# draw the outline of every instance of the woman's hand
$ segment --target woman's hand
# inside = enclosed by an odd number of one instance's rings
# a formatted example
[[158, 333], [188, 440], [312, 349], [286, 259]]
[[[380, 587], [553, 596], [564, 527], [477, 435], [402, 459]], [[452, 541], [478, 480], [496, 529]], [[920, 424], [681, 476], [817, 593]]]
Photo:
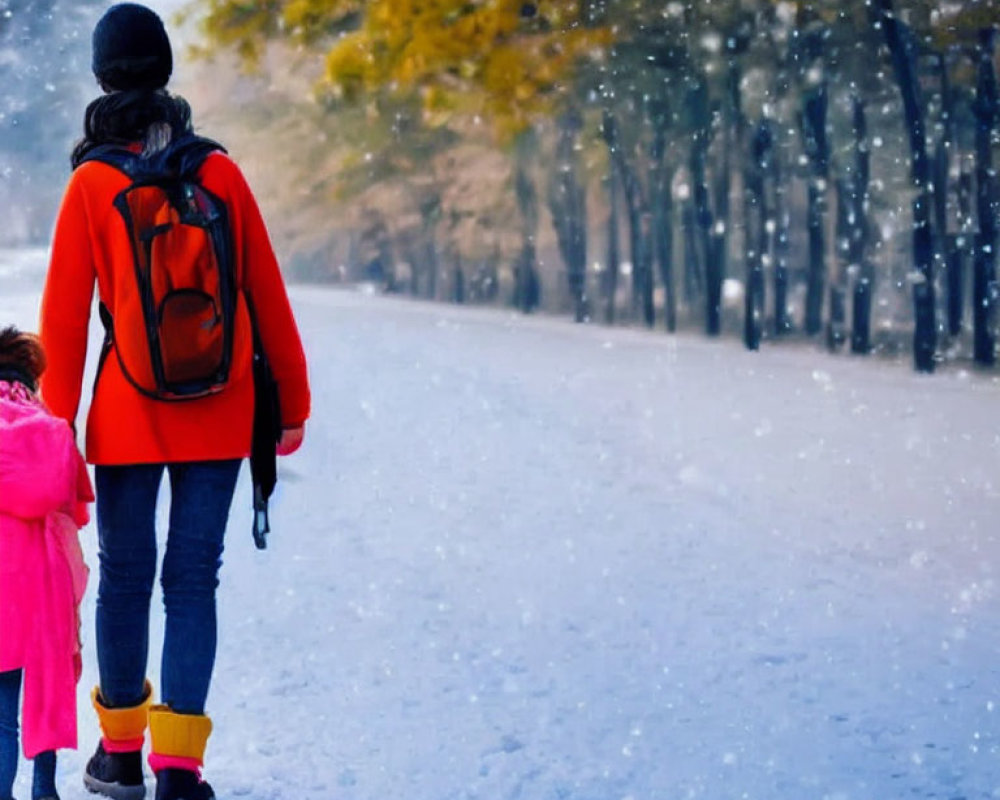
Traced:
[[304, 436], [304, 425], [296, 427], [283, 429], [279, 440], [276, 447], [276, 451], [277, 455], [284, 456], [294, 453], [302, 444]]

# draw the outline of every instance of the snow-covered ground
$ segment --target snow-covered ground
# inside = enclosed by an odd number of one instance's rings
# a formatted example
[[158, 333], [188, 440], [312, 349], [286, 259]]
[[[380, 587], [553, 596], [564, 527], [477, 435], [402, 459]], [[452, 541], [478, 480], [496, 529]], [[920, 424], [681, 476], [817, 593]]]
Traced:
[[[682, 800], [874, 800], [1000, 797], [1000, 542], [1000, 376], [950, 369], [925, 377], [900, 364], [830, 356], [810, 347], [774, 345], [750, 355], [735, 341], [647, 333], [296, 286], [292, 293], [311, 360], [315, 407], [303, 450], [282, 462], [269, 551], [253, 550], [246, 483], [237, 494], [220, 589], [220, 649], [209, 709], [216, 722], [206, 773], [222, 799], [287, 800]], [[0, 255], [0, 320], [34, 328], [42, 253]], [[81, 750], [60, 760], [62, 800], [83, 800], [78, 773], [97, 739], [85, 695], [95, 680], [92, 583], [84, 606], [86, 671], [80, 687]], [[82, 534], [89, 562], [96, 562], [92, 527]], [[26, 765], [16, 791], [28, 797]]]

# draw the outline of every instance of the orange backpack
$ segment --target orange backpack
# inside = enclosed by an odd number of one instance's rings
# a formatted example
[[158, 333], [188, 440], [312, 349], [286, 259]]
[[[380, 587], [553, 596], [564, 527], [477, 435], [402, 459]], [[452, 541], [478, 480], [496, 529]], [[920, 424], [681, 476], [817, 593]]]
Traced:
[[106, 334], [100, 365], [114, 346], [124, 376], [137, 390], [150, 397], [168, 401], [194, 399], [222, 391], [229, 377], [236, 336], [252, 336], [255, 409], [250, 463], [253, 492], [253, 531], [256, 547], [264, 549], [269, 529], [268, 502], [276, 483], [276, 444], [281, 434], [278, 390], [260, 339], [251, 297], [244, 295], [250, 320], [249, 330], [236, 324], [238, 287], [228, 213], [224, 202], [200, 185], [196, 175], [208, 154], [225, 149], [214, 141], [190, 134], [181, 137], [149, 159], [115, 145], [99, 145], [90, 150], [79, 163], [95, 159], [119, 169], [130, 178], [131, 183], [115, 197], [114, 204], [124, 221], [132, 248], [135, 282], [125, 282], [126, 291], [116, 296], [114, 315], [102, 302], [99, 307]]
[[238, 290], [226, 204], [198, 183], [197, 173], [207, 155], [223, 148], [218, 143], [191, 134], [180, 137], [156, 155], [146, 158], [114, 144], [97, 146], [83, 158], [109, 164], [126, 174], [132, 182], [113, 201], [125, 224], [132, 250], [135, 281], [120, 284], [113, 315], [102, 303], [99, 311], [106, 330], [105, 355], [113, 343], [124, 377], [138, 390], [151, 398], [169, 401], [194, 399], [221, 391], [227, 383], [232, 360]]

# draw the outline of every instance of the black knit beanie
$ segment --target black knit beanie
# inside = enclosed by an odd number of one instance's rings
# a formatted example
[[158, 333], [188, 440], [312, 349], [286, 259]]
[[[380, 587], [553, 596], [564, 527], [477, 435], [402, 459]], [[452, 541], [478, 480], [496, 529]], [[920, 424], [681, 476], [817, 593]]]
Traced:
[[169, 80], [173, 66], [170, 42], [161, 19], [153, 10], [135, 3], [120, 3], [108, 9], [95, 27], [92, 39], [93, 54], [92, 69], [99, 82], [108, 90], [126, 91], [136, 89], [153, 90], [163, 88]]

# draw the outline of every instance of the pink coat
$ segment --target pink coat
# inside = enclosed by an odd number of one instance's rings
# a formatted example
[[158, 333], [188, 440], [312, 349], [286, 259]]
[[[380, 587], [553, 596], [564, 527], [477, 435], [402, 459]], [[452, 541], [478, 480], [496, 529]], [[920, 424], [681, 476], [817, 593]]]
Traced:
[[87, 504], [95, 499], [86, 469], [67, 422], [53, 416], [22, 384], [0, 381], [0, 672], [23, 668], [22, 741], [25, 756], [30, 758], [42, 751], [77, 746], [76, 685], [80, 670], [79, 605], [86, 585], [87, 573], [78, 541], [78, 531], [89, 519]]

